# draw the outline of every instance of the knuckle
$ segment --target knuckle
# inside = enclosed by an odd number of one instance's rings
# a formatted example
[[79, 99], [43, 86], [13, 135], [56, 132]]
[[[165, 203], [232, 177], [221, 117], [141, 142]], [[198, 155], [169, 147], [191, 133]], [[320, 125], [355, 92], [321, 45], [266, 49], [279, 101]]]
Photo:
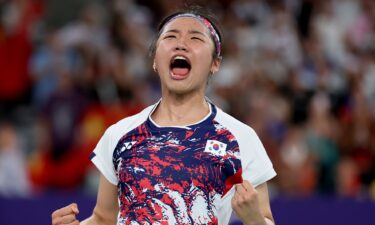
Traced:
[[248, 202], [252, 202], [256, 200], [256, 196], [250, 195], [252, 196], [247, 196], [246, 202], [247, 201]]
[[252, 195], [248, 195], [244, 197], [245, 199], [245, 201], [250, 201], [255, 198], [254, 197], [253, 195]]
[[65, 220], [69, 222], [72, 222], [76, 220], [76, 218], [74, 214], [68, 214], [70, 215], [66, 216]]
[[59, 210], [56, 210], [52, 212], [51, 217], [54, 218], [58, 216], [59, 212]]
[[58, 225], [60, 223], [61, 219], [62, 218], [56, 217], [58, 218], [54, 218], [52, 221], [52, 225]]
[[255, 198], [256, 198], [258, 194], [255, 192], [251, 192], [248, 196], [248, 197]]
[[237, 203], [239, 206], [244, 204], [245, 201], [244, 198], [239, 198], [241, 199], [238, 199]]
[[233, 209], [237, 209], [238, 207], [238, 203], [236, 202], [232, 202], [232, 207]]

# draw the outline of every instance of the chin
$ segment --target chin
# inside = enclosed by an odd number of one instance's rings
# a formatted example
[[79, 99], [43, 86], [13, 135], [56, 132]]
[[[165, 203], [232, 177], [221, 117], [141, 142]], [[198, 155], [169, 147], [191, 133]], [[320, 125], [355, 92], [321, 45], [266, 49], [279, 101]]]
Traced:
[[183, 89], [169, 89], [169, 92], [177, 95], [187, 95], [193, 92], [194, 91]]
[[186, 85], [174, 85], [167, 88], [167, 90], [168, 93], [179, 95], [187, 95], [193, 93], [197, 91], [196, 89], [187, 88]]

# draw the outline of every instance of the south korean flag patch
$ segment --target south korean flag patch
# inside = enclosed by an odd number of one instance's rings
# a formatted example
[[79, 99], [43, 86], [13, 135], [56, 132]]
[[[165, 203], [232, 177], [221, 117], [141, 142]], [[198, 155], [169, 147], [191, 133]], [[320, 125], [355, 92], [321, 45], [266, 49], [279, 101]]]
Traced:
[[208, 140], [206, 144], [204, 152], [206, 152], [216, 156], [224, 156], [226, 154], [226, 150], [227, 144], [214, 140]]

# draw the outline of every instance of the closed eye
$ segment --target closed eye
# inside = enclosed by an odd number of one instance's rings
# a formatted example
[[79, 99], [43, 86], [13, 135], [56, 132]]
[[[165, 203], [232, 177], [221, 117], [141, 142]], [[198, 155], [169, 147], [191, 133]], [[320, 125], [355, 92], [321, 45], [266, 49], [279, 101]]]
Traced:
[[165, 39], [172, 39], [177, 37], [174, 35], [168, 35], [163, 38]]
[[202, 38], [198, 37], [191, 37], [192, 40], [198, 40], [204, 42], [204, 40]]

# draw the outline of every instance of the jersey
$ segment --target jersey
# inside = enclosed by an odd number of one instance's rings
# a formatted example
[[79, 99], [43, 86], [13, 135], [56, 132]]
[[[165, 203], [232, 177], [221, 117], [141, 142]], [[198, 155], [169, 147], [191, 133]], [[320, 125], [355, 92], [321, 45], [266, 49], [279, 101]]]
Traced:
[[166, 127], [160, 126], [152, 120], [151, 115], [159, 103], [157, 103], [132, 116], [121, 120], [107, 129], [92, 153], [92, 161], [109, 182], [117, 186], [118, 190], [119, 211], [117, 225], [151, 224], [156, 225], [166, 224], [171, 225], [184, 224], [217, 224], [221, 225], [228, 224], [232, 213], [231, 200], [235, 192], [234, 185], [248, 179], [255, 187], [277, 175], [261, 142], [253, 129], [232, 117], [210, 102], [210, 113], [198, 123], [186, 126]]

